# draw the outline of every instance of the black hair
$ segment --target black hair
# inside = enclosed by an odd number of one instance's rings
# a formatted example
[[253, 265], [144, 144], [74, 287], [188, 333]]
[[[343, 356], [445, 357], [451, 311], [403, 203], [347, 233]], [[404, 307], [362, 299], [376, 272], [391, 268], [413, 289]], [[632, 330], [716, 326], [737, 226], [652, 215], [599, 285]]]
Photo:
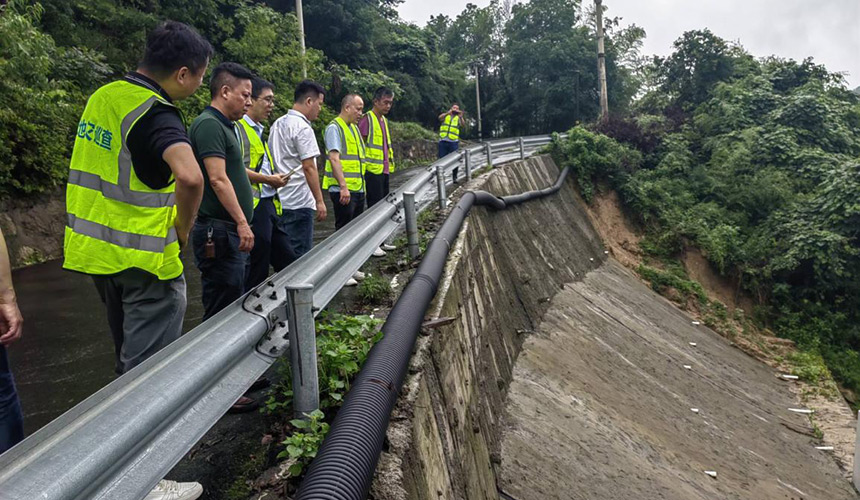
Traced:
[[160, 24], [148, 34], [143, 58], [139, 65], [143, 69], [148, 71], [158, 78], [164, 78], [183, 67], [187, 67], [195, 74], [199, 73], [207, 64], [213, 53], [213, 49], [209, 42], [190, 26], [176, 21], [167, 21]]
[[341, 101], [341, 105], [340, 109], [343, 110], [346, 106], [348, 104], [354, 100], [355, 98], [359, 98], [361, 97], [357, 94], [353, 93], [349, 93], [343, 97]]
[[255, 100], [259, 97], [263, 90], [268, 89], [266, 88], [274, 90], [274, 85], [270, 82], [266, 80], [259, 77], [252, 78], [252, 96]]
[[214, 69], [210, 78], [210, 95], [214, 98], [222, 86], [226, 85], [231, 87], [236, 84], [236, 80], [253, 80], [255, 77], [252, 72], [240, 64], [232, 62], [222, 62]]
[[386, 97], [393, 97], [394, 95], [393, 90], [385, 86], [383, 86], [376, 89], [373, 96], [373, 101], [381, 100]]
[[309, 97], [317, 98], [321, 94], [325, 95], [326, 91], [320, 84], [311, 80], [305, 80], [300, 82], [296, 88], [294, 94], [294, 102], [298, 102]]

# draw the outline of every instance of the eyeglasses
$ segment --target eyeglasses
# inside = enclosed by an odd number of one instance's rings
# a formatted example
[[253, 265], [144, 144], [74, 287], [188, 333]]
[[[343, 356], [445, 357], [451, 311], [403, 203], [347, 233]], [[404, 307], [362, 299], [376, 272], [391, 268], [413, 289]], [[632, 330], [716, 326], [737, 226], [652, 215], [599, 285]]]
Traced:
[[255, 100], [262, 100], [264, 101], [268, 104], [274, 104], [274, 97], [272, 96], [268, 96], [266, 97], [261, 99], [259, 98], [255, 98]]

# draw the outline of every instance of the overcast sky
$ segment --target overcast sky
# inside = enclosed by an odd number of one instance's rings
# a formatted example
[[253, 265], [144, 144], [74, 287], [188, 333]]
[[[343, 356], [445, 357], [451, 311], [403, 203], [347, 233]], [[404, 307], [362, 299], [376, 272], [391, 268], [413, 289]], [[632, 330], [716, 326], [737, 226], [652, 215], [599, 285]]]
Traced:
[[[671, 45], [684, 31], [706, 27], [722, 38], [740, 42], [753, 55], [759, 57], [773, 54], [798, 60], [810, 56], [833, 72], [846, 72], [850, 89], [860, 85], [860, 0], [604, 0], [610, 17], [623, 17], [623, 24], [635, 23], [647, 31], [643, 53], [665, 55], [671, 52]], [[467, 2], [460, 0], [406, 0], [399, 8], [402, 19], [424, 25], [431, 15], [442, 13], [453, 18], [462, 11]], [[472, 1], [482, 7], [488, 4], [489, 0]]]

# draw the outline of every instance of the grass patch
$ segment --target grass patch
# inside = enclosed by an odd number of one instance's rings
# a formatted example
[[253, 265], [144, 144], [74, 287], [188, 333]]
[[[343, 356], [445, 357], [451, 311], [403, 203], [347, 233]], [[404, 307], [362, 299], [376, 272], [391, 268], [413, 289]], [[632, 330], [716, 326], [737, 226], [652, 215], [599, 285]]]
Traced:
[[385, 277], [378, 274], [369, 274], [359, 284], [357, 290], [357, 297], [363, 304], [374, 305], [386, 304], [391, 300], [393, 293], [390, 283]]

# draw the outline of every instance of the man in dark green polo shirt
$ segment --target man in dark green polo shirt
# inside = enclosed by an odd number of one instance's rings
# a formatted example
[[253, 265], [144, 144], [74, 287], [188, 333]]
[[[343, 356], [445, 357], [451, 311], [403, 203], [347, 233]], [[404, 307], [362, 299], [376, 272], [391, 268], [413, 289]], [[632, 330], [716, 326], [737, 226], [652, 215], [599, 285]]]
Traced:
[[201, 273], [204, 320], [208, 319], [241, 296], [244, 291], [245, 268], [254, 242], [254, 237], [250, 225], [253, 215], [253, 194], [243, 162], [243, 153], [234, 121], [241, 119], [251, 104], [252, 72], [237, 63], [224, 62], [213, 70], [210, 82], [211, 102], [195, 120], [190, 128], [189, 135], [198, 161], [203, 168], [204, 180], [204, 193], [192, 234], [192, 242], [196, 263]]

